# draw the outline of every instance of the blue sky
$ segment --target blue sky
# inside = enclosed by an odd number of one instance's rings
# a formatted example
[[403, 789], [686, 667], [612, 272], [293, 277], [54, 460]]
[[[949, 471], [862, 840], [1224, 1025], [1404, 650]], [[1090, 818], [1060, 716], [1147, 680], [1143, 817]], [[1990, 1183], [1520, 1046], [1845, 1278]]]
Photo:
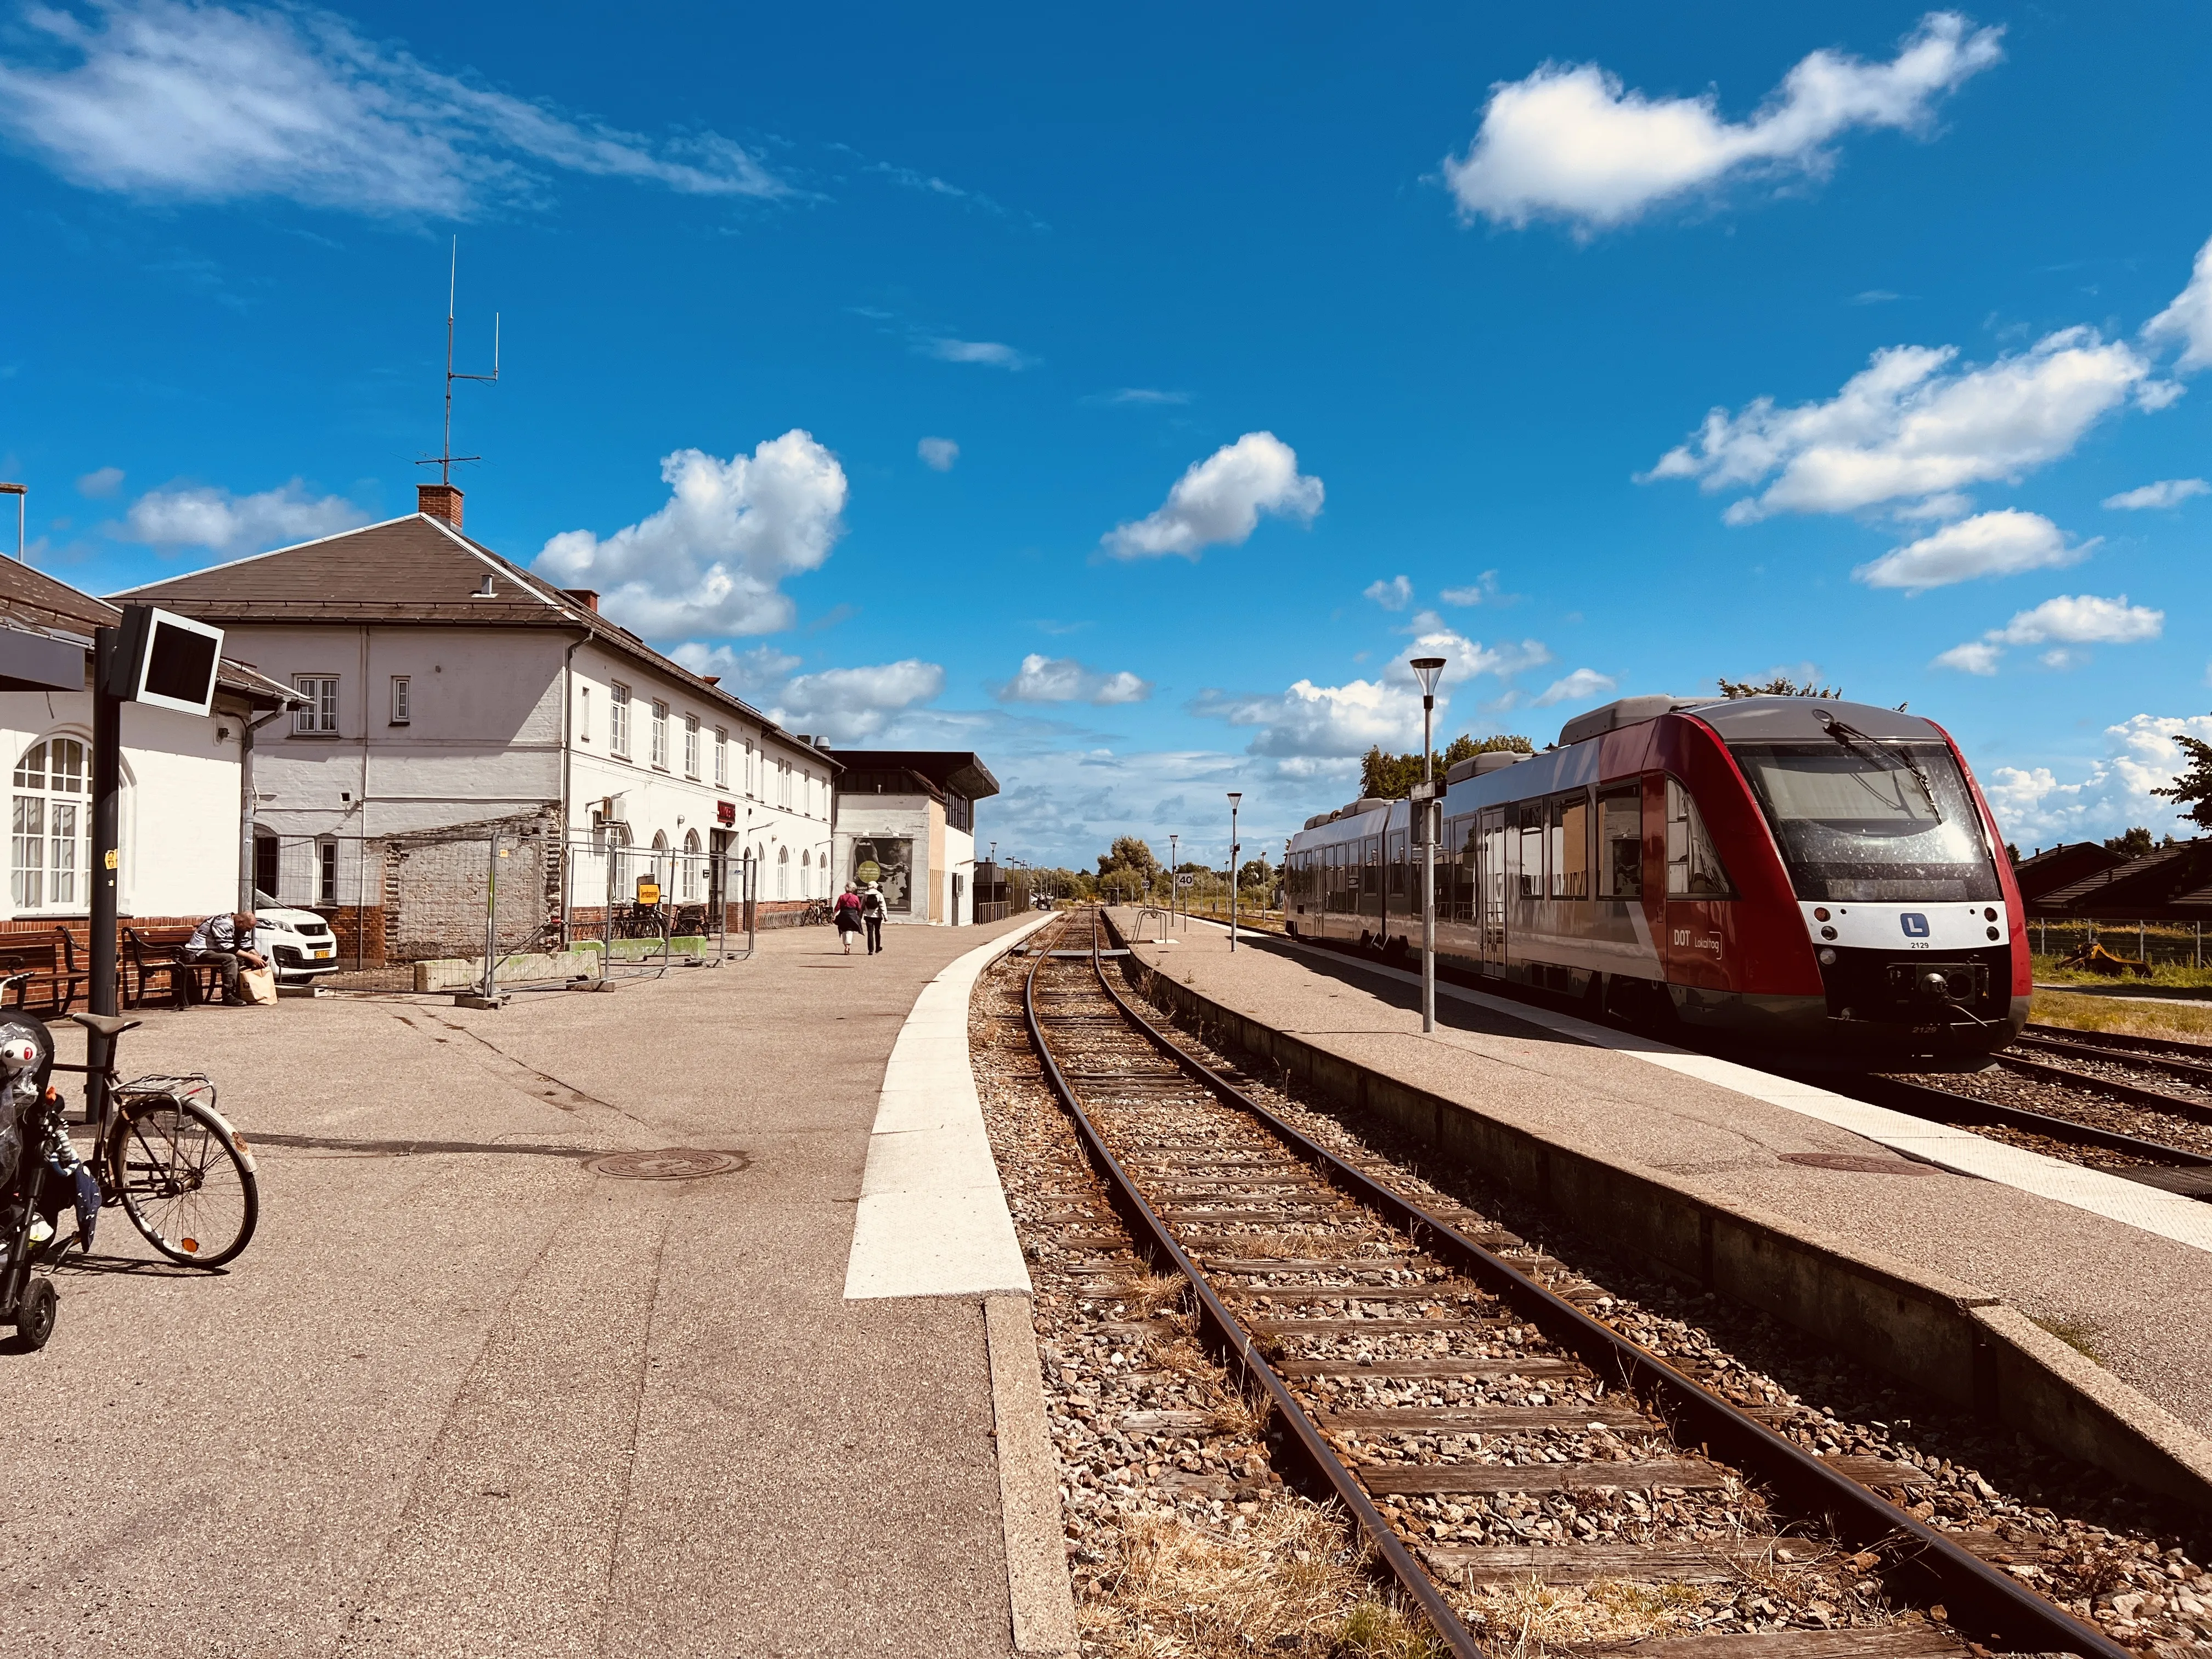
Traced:
[[485, 368], [500, 312], [502, 380], [456, 393], [471, 532], [571, 585], [802, 729], [843, 741], [975, 747], [1007, 785], [982, 834], [1039, 861], [1083, 860], [1124, 830], [1218, 853], [1225, 789], [1245, 791], [1248, 848], [1346, 798], [1363, 749], [1418, 740], [1403, 658], [1436, 648], [1453, 662], [1442, 729], [1553, 735], [1562, 718], [1604, 698], [1785, 670], [1934, 716], [1957, 734], [2023, 844], [2173, 820], [2145, 791], [2172, 770], [2176, 732], [2212, 737], [2201, 548], [2212, 515], [2212, 285], [2209, 21], [2188, 7], [2060, 4], [1953, 15], [1913, 6], [1642, 8], [1117, 8], [1110, 23], [1018, 9], [384, 7], [343, 12], [142, 3], [0, 14], [0, 147], [15, 236], [0, 277], [0, 469], [28, 483], [34, 562], [100, 592], [407, 510], [437, 444], [448, 239], [460, 234], [459, 368]]

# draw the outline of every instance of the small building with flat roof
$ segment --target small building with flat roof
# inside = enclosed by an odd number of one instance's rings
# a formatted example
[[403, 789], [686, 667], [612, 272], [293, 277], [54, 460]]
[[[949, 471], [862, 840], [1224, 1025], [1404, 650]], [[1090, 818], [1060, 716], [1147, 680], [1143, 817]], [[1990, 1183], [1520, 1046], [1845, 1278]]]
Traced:
[[975, 921], [975, 803], [999, 793], [1000, 784], [977, 755], [966, 751], [840, 749], [834, 751], [842, 769], [836, 778], [837, 873], [840, 882], [876, 883], [884, 896], [889, 921], [963, 927]]

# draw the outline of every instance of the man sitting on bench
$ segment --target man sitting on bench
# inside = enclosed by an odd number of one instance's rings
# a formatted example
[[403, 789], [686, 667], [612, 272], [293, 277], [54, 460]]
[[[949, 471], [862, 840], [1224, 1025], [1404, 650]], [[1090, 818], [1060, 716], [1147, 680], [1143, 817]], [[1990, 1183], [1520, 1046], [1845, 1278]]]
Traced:
[[249, 913], [215, 915], [196, 926], [185, 948], [185, 961], [215, 966], [222, 975], [225, 1003], [240, 1006], [248, 1000], [240, 993], [240, 964], [258, 969], [265, 965], [265, 959], [248, 948], [256, 919]]

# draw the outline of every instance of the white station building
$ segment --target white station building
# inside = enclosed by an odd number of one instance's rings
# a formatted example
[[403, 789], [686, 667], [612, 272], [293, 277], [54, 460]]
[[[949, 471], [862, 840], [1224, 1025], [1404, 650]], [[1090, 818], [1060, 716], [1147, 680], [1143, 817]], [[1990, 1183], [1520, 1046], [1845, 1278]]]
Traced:
[[501, 949], [548, 944], [569, 929], [586, 936], [650, 880], [692, 925], [719, 903], [734, 930], [749, 858], [762, 927], [795, 920], [809, 900], [831, 892], [836, 759], [599, 613], [594, 592], [556, 587], [463, 534], [461, 491], [448, 485], [422, 485], [417, 514], [206, 569], [121, 594], [222, 626], [234, 649], [300, 694], [302, 706], [257, 741], [252, 763], [256, 885], [281, 901], [331, 916], [346, 960], [366, 965], [482, 951], [485, 846], [495, 835], [503, 848]]

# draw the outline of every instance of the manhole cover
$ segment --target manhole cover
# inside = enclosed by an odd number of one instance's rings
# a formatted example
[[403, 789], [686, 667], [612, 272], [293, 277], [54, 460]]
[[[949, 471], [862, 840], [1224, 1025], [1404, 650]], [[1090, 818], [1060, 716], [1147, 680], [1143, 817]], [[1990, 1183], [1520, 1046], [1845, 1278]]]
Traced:
[[744, 1170], [750, 1162], [745, 1156], [686, 1147], [616, 1153], [587, 1160], [584, 1167], [597, 1174], [617, 1178], [647, 1180], [678, 1180], [696, 1178]]
[[1928, 1166], [1896, 1158], [1838, 1153], [1806, 1152], [1779, 1155], [1781, 1161], [1798, 1165], [1843, 1172], [1906, 1176], [1918, 1176], [1931, 1173]]

